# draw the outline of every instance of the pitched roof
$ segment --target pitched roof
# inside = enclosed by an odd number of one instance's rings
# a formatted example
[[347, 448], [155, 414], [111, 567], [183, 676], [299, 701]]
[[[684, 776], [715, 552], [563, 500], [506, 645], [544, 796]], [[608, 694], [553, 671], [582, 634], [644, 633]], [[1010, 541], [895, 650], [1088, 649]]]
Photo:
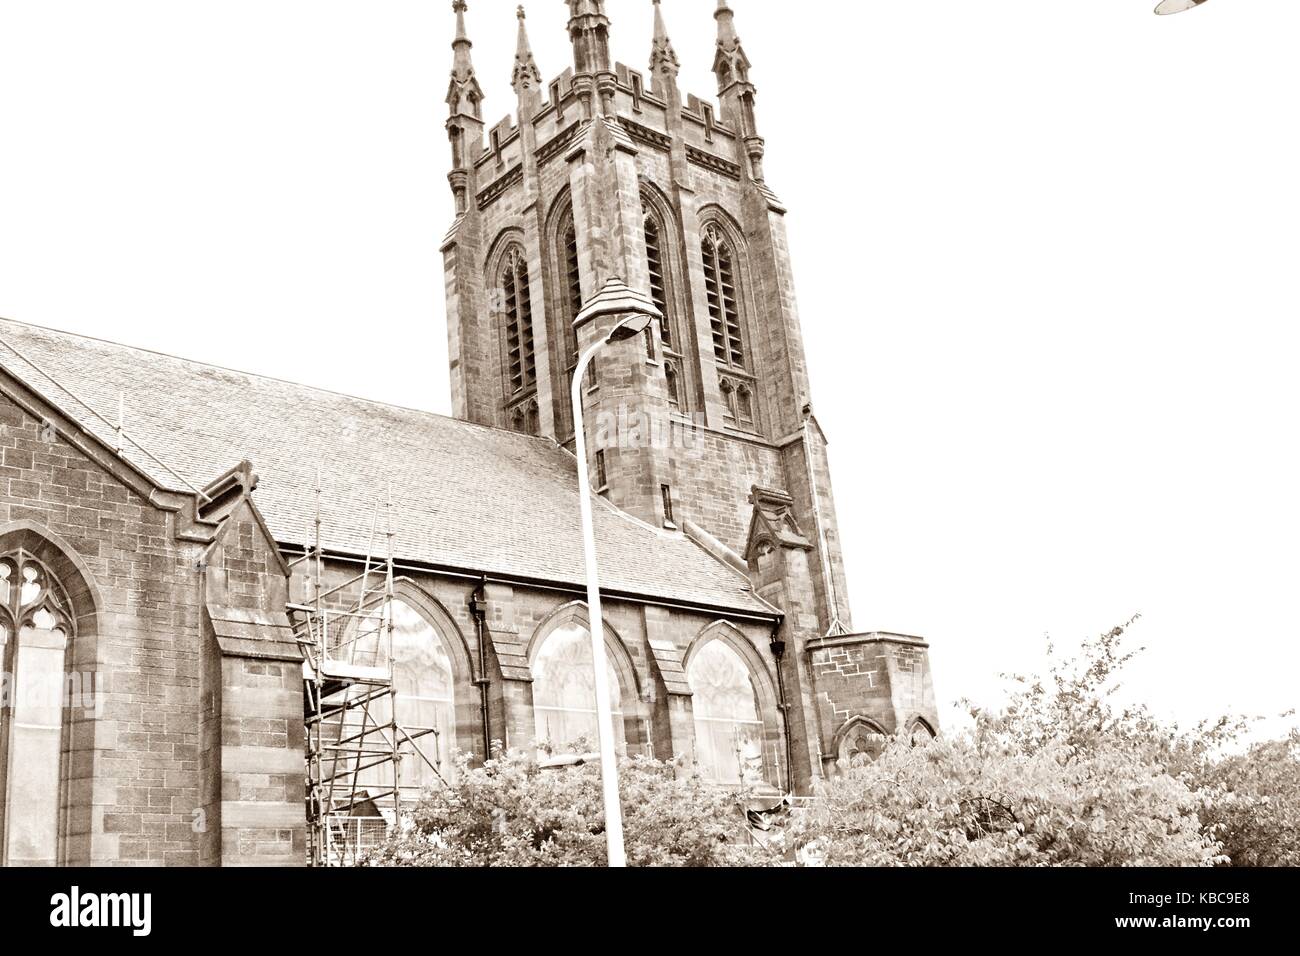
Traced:
[[[197, 487], [207, 484], [245, 458], [252, 462], [261, 482], [253, 495], [275, 538], [285, 546], [311, 542], [316, 469], [322, 465], [323, 544], [328, 552], [362, 555], [369, 553], [373, 515], [392, 483], [395, 558], [480, 573], [577, 585], [585, 584], [575, 459], [554, 442], [265, 377], [257, 376], [0, 318], [0, 364], [111, 447], [120, 394], [126, 393], [126, 430], [132, 440]], [[773, 611], [754, 596], [746, 579], [683, 536], [655, 530], [605, 503], [595, 511], [603, 587], [609, 591], [767, 615]], [[185, 492], [180, 482], [128, 442], [121, 455], [163, 487]]]

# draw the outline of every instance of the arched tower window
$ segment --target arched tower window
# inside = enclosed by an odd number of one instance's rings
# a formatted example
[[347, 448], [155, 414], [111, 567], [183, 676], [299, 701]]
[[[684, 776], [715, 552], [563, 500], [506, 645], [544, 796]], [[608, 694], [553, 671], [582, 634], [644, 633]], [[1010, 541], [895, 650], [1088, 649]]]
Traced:
[[[551, 241], [552, 257], [557, 293], [553, 303], [556, 324], [552, 331], [552, 341], [558, 343], [553, 350], [557, 381], [563, 382], [563, 388], [556, 390], [556, 421], [561, 424], [557, 430], [568, 437], [572, 436], [572, 419], [570, 397], [573, 376], [580, 356], [578, 338], [574, 323], [584, 305], [581, 261], [572, 205], [566, 204], [559, 213]], [[589, 389], [596, 380], [596, 362], [587, 371], [586, 384]]]
[[715, 223], [705, 227], [702, 243], [705, 281], [719, 384], [726, 405], [728, 424], [746, 431], [759, 431], [759, 423], [755, 399], [756, 385], [744, 325], [737, 259], [733, 245]]
[[576, 332], [573, 325], [583, 306], [580, 263], [575, 225], [571, 209], [567, 214], [560, 231], [560, 254], [565, 305], [564, 316], [565, 368], [571, 378], [579, 357]]
[[68, 650], [74, 637], [74, 618], [66, 592], [45, 564], [20, 549], [0, 557], [0, 649], [6, 681], [11, 681], [0, 709], [0, 785], [3, 796], [0, 826], [6, 865], [56, 865], [58, 861], [61, 796], [61, 759]]
[[672, 318], [673, 311], [670, 307], [668, 295], [668, 284], [662, 244], [662, 228], [648, 207], [643, 207], [644, 229], [652, 300], [661, 313], [660, 328], [661, 340], [665, 349], [676, 350]]
[[688, 391], [684, 375], [686, 364], [683, 359], [683, 348], [674, 283], [673, 260], [670, 254], [672, 235], [666, 224], [650, 203], [643, 199], [643, 220], [652, 300], [662, 314], [660, 333], [663, 355], [663, 364], [670, 407], [680, 410], [686, 408]]
[[533, 328], [532, 300], [528, 266], [522, 249], [516, 247], [506, 255], [500, 273], [500, 292], [504, 363], [506, 382], [506, 403], [510, 409], [525, 401], [536, 387], [536, 358]]
[[713, 640], [696, 653], [688, 668], [688, 681], [692, 690], [698, 765], [701, 775], [714, 783], [729, 785], [761, 782], [763, 778], [763, 752], [764, 726], [760, 716], [757, 693], [745, 662], [739, 654], [723, 640]]
[[[593, 663], [590, 632], [582, 624], [571, 622], [551, 632], [546, 638], [533, 664], [533, 691], [537, 741], [539, 748], [551, 753], [595, 752], [599, 745]], [[611, 661], [606, 663], [614, 722], [614, 738], [620, 750], [626, 749], [621, 684]]]
[[734, 253], [725, 237], [713, 226], [709, 226], [704, 232], [703, 251], [707, 298], [712, 326], [715, 357], [720, 367], [744, 371], [748, 368], [738, 295]]

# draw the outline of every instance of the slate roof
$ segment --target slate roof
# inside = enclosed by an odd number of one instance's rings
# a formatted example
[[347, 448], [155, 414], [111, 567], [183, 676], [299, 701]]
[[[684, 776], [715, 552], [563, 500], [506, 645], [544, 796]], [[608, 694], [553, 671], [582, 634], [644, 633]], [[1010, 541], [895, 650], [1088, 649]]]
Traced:
[[[553, 442], [261, 376], [257, 376], [0, 318], [0, 365], [113, 448], [112, 430], [31, 367], [45, 371], [110, 422], [116, 420], [120, 392], [126, 392], [126, 432], [144, 448], [199, 488], [248, 458], [261, 480], [254, 497], [276, 539], [284, 546], [311, 542], [316, 468], [322, 462], [323, 544], [329, 552], [366, 555], [375, 509], [391, 481], [396, 558], [445, 568], [576, 585], [585, 584], [575, 459]], [[602, 502], [595, 515], [604, 590], [769, 616], [773, 611], [753, 595], [745, 578], [683, 536], [655, 530]], [[182, 484], [128, 443], [121, 455], [166, 489], [186, 491]]]

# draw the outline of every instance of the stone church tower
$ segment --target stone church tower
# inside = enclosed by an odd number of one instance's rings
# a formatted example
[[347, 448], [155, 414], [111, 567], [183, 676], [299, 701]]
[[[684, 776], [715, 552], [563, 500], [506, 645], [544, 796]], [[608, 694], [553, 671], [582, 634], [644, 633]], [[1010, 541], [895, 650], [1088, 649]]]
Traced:
[[765, 179], [756, 85], [727, 0], [715, 10], [717, 104], [678, 89], [679, 62], [656, 0], [648, 76], [610, 60], [610, 22], [603, 0], [568, 0], [573, 65], [548, 84], [534, 61], [521, 6], [512, 83], [517, 99], [516, 113], [487, 126], [466, 25], [467, 3], [455, 0], [457, 29], [447, 104], [456, 218], [443, 246], [454, 412], [462, 420], [539, 435], [573, 450], [572, 375], [581, 351], [601, 339], [620, 318], [619, 304], [657, 316], [647, 338], [605, 347], [582, 389], [591, 473], [600, 493], [622, 511], [664, 533], [684, 535], [747, 576], [756, 594], [783, 615], [771, 650], [778, 655], [794, 781], [802, 788], [841, 758], [862, 751], [872, 733], [936, 727], [926, 645], [915, 637], [854, 633], [823, 431], [815, 417], [786, 234], [786, 210]]

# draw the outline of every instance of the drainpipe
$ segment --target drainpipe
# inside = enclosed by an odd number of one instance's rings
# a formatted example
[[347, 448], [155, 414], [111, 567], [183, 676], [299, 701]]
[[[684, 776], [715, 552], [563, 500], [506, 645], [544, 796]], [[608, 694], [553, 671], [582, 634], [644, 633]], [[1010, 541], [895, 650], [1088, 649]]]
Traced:
[[787, 791], [791, 796], [794, 792], [792, 747], [788, 707], [783, 670], [783, 664], [786, 652], [786, 642], [780, 638], [780, 623], [774, 624], [770, 648], [777, 664], [777, 676], [779, 700], [778, 707], [781, 713], [786, 759], [786, 775]]
[[487, 599], [486, 594], [487, 580], [485, 576], [470, 598], [469, 607], [475, 623], [479, 658], [479, 672], [475, 682], [480, 691], [481, 720], [484, 745], [483, 757], [484, 763], [492, 758], [492, 743], [489, 704], [489, 694], [490, 682], [487, 675], [486, 632]]

